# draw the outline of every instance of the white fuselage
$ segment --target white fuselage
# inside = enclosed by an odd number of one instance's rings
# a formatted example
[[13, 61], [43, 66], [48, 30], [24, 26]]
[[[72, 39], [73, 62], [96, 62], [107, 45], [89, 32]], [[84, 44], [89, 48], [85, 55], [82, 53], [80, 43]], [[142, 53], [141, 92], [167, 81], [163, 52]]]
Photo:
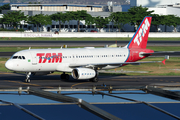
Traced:
[[[83, 63], [85, 65], [108, 63], [117, 63], [124, 62], [128, 59], [129, 53], [129, 49], [127, 48], [99, 48], [88, 47], [84, 48], [73, 48], [53, 49], [37, 49], [23, 50], [16, 53], [7, 61], [5, 66], [9, 69], [14, 71], [33, 72], [59, 71], [68, 72], [72, 72], [72, 67], [69, 66], [74, 65], [77, 65], [77, 67], [79, 63], [82, 67]], [[118, 64], [118, 66], [112, 65], [114, 66], [109, 65], [105, 66], [104, 66], [100, 69], [110, 69], [120, 67]]]

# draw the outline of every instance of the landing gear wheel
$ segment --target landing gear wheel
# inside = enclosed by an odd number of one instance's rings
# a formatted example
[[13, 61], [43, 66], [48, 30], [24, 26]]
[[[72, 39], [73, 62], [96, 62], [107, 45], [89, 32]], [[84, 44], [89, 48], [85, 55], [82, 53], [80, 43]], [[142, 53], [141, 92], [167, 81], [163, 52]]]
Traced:
[[65, 74], [65, 79], [68, 80], [69, 80], [69, 75], [67, 74]]
[[26, 84], [27, 83], [30, 83], [30, 79], [25, 79]]
[[30, 83], [30, 79], [28, 79], [27, 82]]
[[93, 82], [98, 82], [98, 77], [95, 77], [91, 79], [89, 80]]
[[65, 74], [61, 74], [60, 78], [63, 79], [65, 79]]
[[62, 74], [61, 74], [60, 78], [63, 80], [69, 80], [69, 75], [64, 73]]

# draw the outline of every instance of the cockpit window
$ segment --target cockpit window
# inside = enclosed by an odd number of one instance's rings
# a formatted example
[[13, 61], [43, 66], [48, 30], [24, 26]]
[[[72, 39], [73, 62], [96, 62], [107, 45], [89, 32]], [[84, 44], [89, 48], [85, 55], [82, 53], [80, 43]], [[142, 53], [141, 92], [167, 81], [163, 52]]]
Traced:
[[12, 59], [17, 59], [19, 57], [17, 56], [13, 56]]
[[25, 59], [25, 57], [23, 56], [13, 56], [12, 59]]
[[22, 57], [20, 56], [18, 56], [18, 59], [22, 59]]

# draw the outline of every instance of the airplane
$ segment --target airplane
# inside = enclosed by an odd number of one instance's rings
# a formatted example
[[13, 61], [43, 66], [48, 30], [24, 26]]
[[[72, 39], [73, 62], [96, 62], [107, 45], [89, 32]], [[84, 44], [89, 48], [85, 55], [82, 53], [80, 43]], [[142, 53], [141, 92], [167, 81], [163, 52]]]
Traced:
[[[98, 82], [98, 70], [118, 68], [129, 64], [138, 65], [142, 63], [147, 63], [162, 62], [162, 61], [139, 62], [135, 62], [142, 59], [143, 59], [155, 53], [152, 49], [146, 49], [148, 38], [152, 17], [147, 15], [142, 22], [129, 43], [125, 47], [109, 48], [110, 47], [102, 48], [87, 47], [81, 48], [70, 48], [48, 49], [30, 49], [24, 50], [17, 52], [5, 63], [5, 67], [10, 70], [13, 71], [26, 72], [26, 77], [25, 82], [30, 82], [30, 75], [44, 75], [52, 73], [56, 71], [63, 72], [59, 78], [69, 80], [69, 75], [65, 72], [71, 73], [73, 78], [79, 80], [86, 79], [93, 82]], [[163, 63], [165, 63], [164, 59]]]

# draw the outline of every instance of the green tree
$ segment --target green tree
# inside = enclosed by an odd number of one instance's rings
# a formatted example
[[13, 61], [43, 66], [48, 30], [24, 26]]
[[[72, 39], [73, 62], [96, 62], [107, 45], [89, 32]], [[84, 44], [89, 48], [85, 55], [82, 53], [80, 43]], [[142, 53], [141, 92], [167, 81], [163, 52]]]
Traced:
[[111, 13], [110, 17], [109, 17], [111, 21], [112, 19], [112, 23], [113, 21], [117, 27], [118, 27], [119, 31], [120, 32], [124, 25], [128, 23], [130, 23], [130, 15], [126, 12], [113, 12], [115, 13]]
[[58, 20], [59, 22], [59, 32], [61, 32], [61, 22], [64, 23], [65, 23], [65, 14], [61, 12], [57, 12], [57, 13], [50, 15], [51, 19], [57, 22]]
[[[176, 18], [175, 18], [178, 26], [179, 24], [180, 26], [180, 17], [176, 16]], [[176, 25], [176, 27], [177, 27], [177, 26]], [[177, 31], [176, 30], [176, 32], [177, 32]]]
[[0, 18], [0, 23], [3, 29], [4, 29], [4, 22], [5, 22], [3, 18]]
[[37, 27], [37, 33], [39, 30], [39, 26], [45, 25], [49, 25], [52, 24], [52, 20], [51, 19], [48, 15], [41, 14], [37, 14], [33, 16], [29, 16], [28, 23], [31, 24], [38, 26]]
[[137, 25], [136, 29], [138, 27], [145, 16], [151, 16], [151, 13], [155, 12], [153, 11], [148, 11], [148, 8], [145, 7], [144, 9], [142, 6], [137, 6], [139, 7], [130, 7], [132, 8], [128, 9], [128, 12], [131, 17], [131, 19], [130, 20], [132, 25], [136, 26]]
[[157, 14], [152, 14], [152, 19], [151, 24], [155, 26], [156, 26], [156, 30], [158, 33], [158, 26], [160, 25], [164, 25], [165, 24], [164, 21], [164, 16], [161, 16]]
[[77, 20], [78, 32], [81, 30], [79, 30], [80, 26], [79, 28], [80, 25], [80, 21], [82, 20], [86, 20], [85, 21], [86, 26], [87, 24], [91, 24], [93, 21], [93, 20], [91, 15], [86, 12], [88, 11], [83, 10], [81, 11], [77, 11], [72, 13], [74, 14], [72, 16], [74, 20]]
[[99, 16], [94, 18], [94, 24], [95, 22], [97, 29], [98, 27], [100, 32], [101, 30], [101, 29], [105, 27], [110, 21], [109, 22], [109, 18], [104, 18]]
[[18, 25], [22, 24], [20, 22], [22, 21], [27, 22], [27, 17], [28, 16], [24, 15], [24, 12], [18, 11], [10, 11], [12, 12], [8, 12], [8, 13], [3, 15], [3, 19], [4, 23], [3, 21], [4, 24], [9, 24], [11, 28], [12, 26], [16, 29], [18, 26]]
[[179, 23], [179, 17], [178, 17], [174, 15], [167, 15], [165, 16], [164, 17], [165, 25], [168, 26], [173, 26], [174, 28], [174, 32], [176, 32], [176, 28]]
[[10, 4], [4, 4], [4, 5], [0, 7], [0, 13], [2, 13], [2, 10], [10, 10]]
[[65, 18], [65, 21], [69, 22], [68, 23], [68, 28], [69, 30], [69, 26], [70, 20], [74, 20], [74, 15], [72, 11], [69, 11], [64, 14]]

